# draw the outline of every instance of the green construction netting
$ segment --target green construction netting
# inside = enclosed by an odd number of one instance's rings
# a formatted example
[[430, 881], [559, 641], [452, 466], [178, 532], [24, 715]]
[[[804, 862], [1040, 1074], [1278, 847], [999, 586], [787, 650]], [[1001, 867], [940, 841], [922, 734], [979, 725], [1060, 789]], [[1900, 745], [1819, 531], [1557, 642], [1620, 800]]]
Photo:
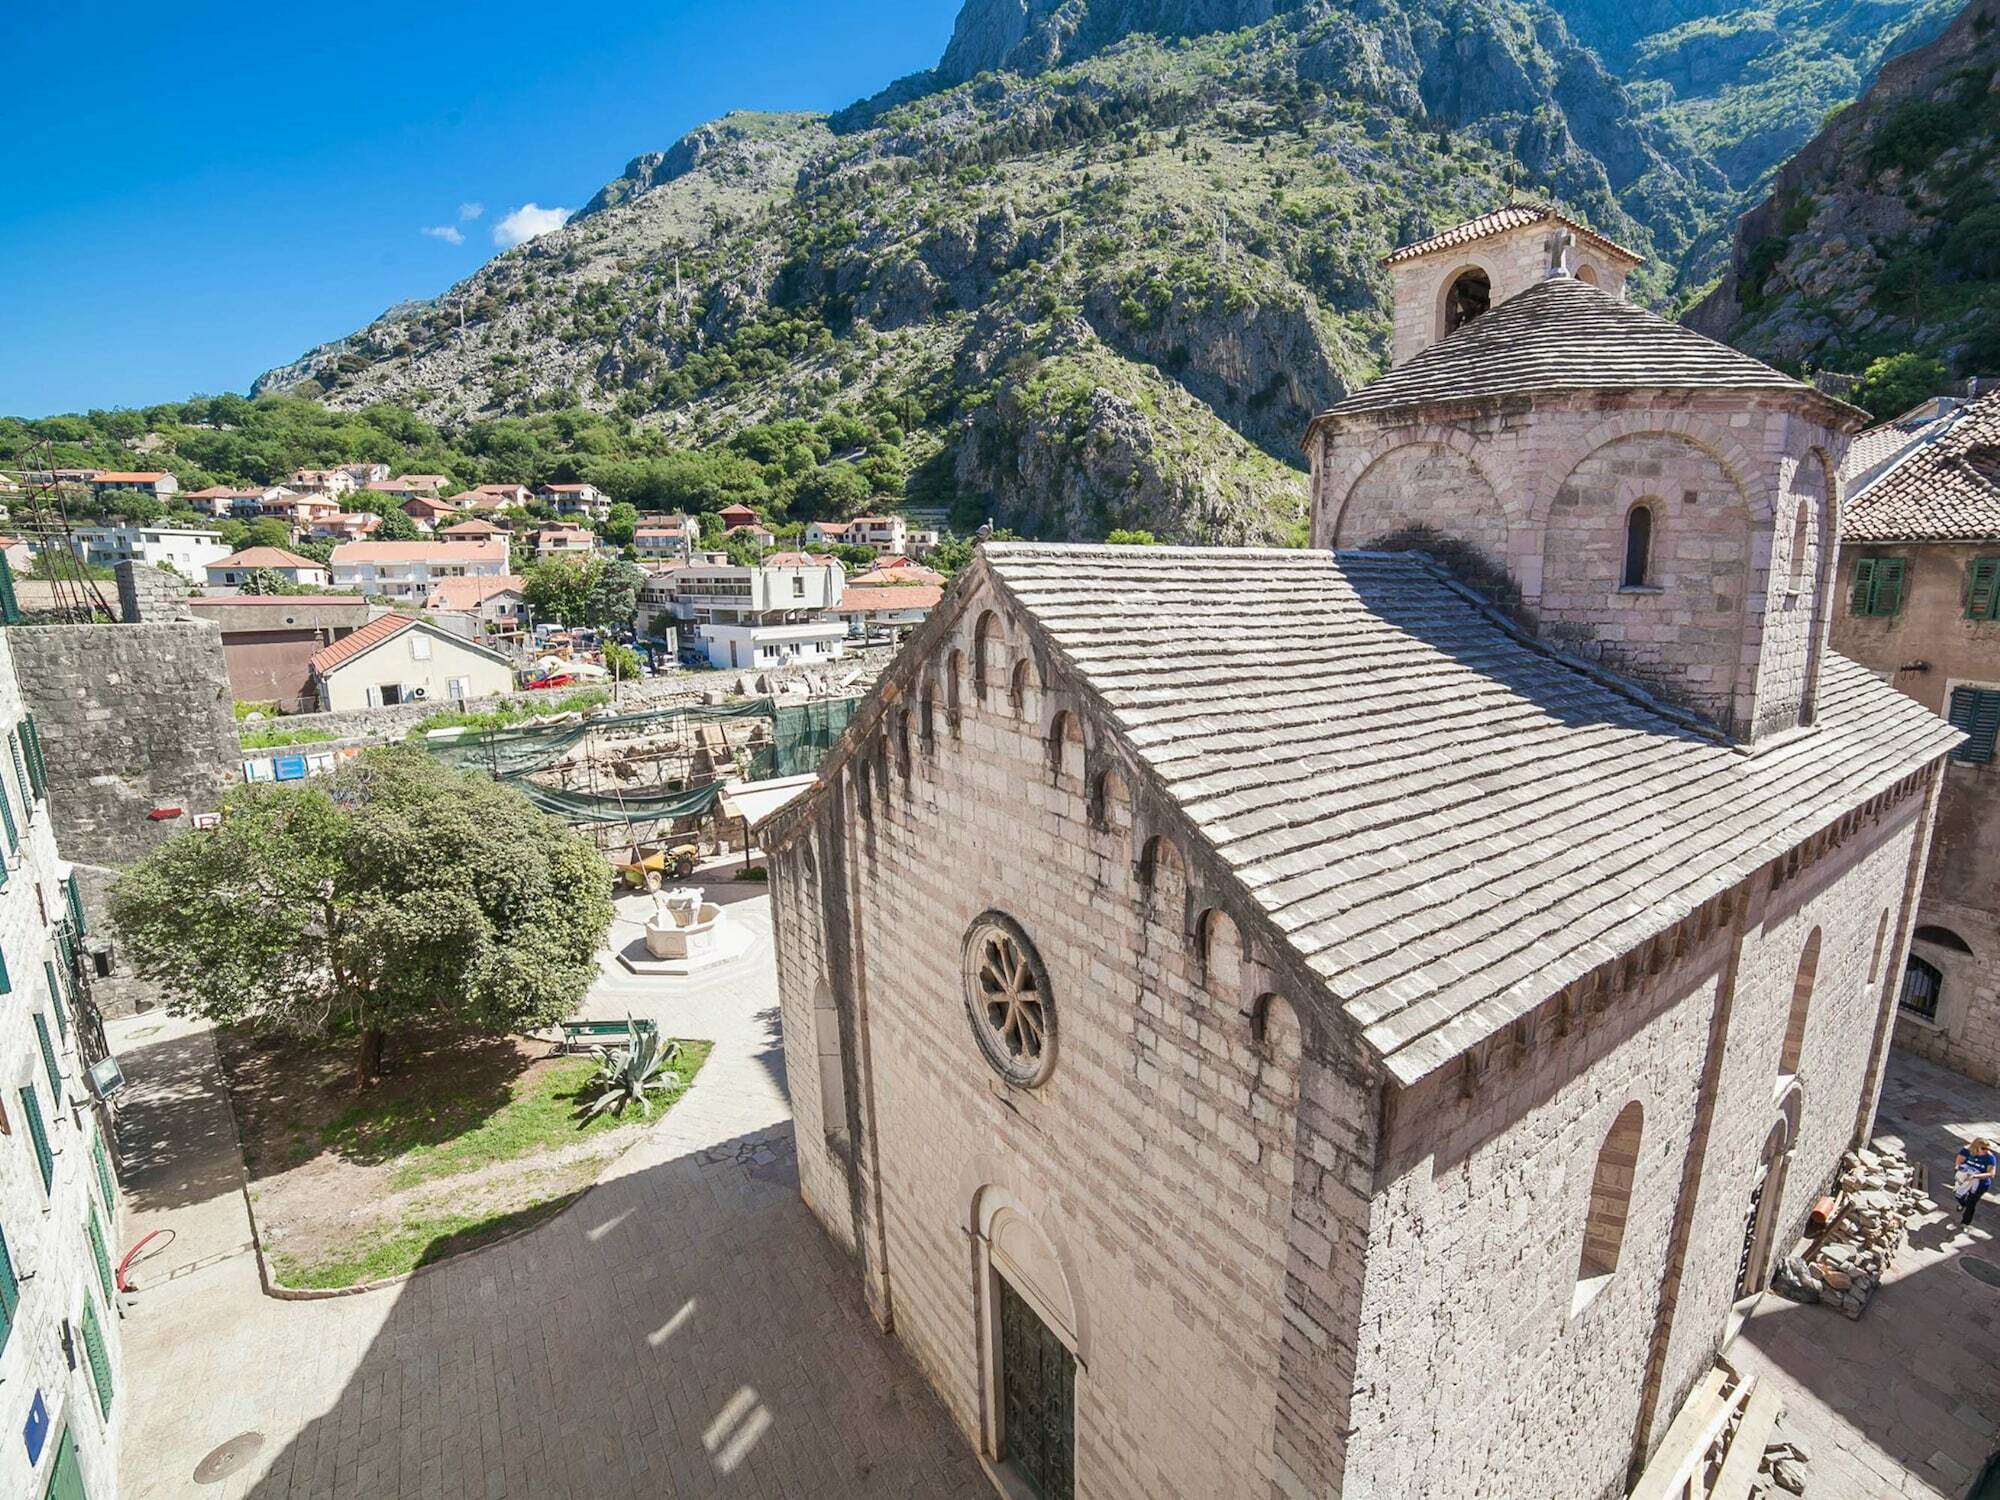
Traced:
[[637, 823], [706, 816], [721, 793], [719, 783], [673, 791], [595, 793], [553, 788], [528, 779], [551, 766], [595, 732], [647, 726], [677, 719], [692, 726], [754, 718], [772, 721], [771, 741], [753, 750], [745, 779], [757, 780], [811, 773], [851, 720], [859, 698], [826, 699], [781, 705], [766, 697], [729, 705], [678, 706], [546, 725], [523, 725], [424, 741], [431, 754], [461, 769], [480, 770], [519, 788], [537, 807], [577, 823]]

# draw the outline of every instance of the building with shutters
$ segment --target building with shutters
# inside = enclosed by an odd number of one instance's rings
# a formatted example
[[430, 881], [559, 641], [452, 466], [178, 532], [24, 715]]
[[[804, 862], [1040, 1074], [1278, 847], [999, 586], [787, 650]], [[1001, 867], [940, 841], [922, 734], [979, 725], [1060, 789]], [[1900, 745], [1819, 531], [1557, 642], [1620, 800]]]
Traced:
[[0, 1494], [25, 1497], [58, 1496], [109, 1500], [118, 1493], [116, 1454], [122, 1414], [119, 1313], [112, 1272], [119, 1239], [120, 1204], [107, 1123], [86, 1077], [87, 1059], [102, 1056], [81, 953], [85, 922], [73, 874], [55, 847], [39, 733], [16, 684], [9, 632], [0, 632], [0, 726], [7, 743], [0, 755], [0, 901], [0, 1438]]
[[1990, 1084], [2000, 1082], [2000, 765], [1996, 765], [1996, 735], [2000, 735], [2000, 392], [1973, 399], [1939, 398], [1858, 436], [1849, 457], [1833, 645], [1967, 733], [1945, 768], [1936, 833], [1900, 994], [1895, 1044]]
[[1549, 211], [1505, 212], [1457, 228], [1395, 261], [1398, 363], [1310, 428], [1314, 551], [985, 544], [873, 687], [809, 790], [764, 819], [802, 1194], [1005, 1493], [1046, 1497], [1196, 1495], [1623, 1496], [1873, 1120], [1933, 811], [1955, 730], [1826, 645], [1838, 521], [1838, 465], [1860, 413], [1573, 275], [1596, 240]]

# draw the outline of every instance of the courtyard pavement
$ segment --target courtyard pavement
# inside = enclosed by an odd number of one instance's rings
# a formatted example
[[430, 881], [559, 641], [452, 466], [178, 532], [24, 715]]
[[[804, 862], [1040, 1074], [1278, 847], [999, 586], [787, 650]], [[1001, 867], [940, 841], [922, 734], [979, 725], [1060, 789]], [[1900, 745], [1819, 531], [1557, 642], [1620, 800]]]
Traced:
[[[1726, 1355], [1733, 1364], [1781, 1386], [1787, 1407], [1779, 1435], [1798, 1441], [1809, 1453], [1807, 1494], [1814, 1500], [1877, 1500], [1887, 1496], [1965, 1497], [2000, 1440], [2000, 1203], [1989, 1197], [1969, 1230], [1963, 1229], [1949, 1190], [1957, 1147], [1975, 1134], [2000, 1139], [2000, 1093], [1915, 1057], [1892, 1051], [1877, 1121], [1877, 1141], [1894, 1141], [1926, 1168], [1936, 1210], [1912, 1226], [1907, 1246], [1857, 1322], [1825, 1306], [1791, 1304], [1767, 1293]], [[1980, 1260], [1992, 1278], [1983, 1282], [1967, 1269]]]
[[[769, 934], [769, 901], [761, 885], [709, 885], [758, 939], [744, 956], [695, 980], [637, 979], [607, 958], [585, 1013], [653, 1017], [667, 1035], [712, 1039], [716, 1046], [690, 1091], [574, 1206], [526, 1235], [425, 1271], [396, 1288], [325, 1300], [289, 1303], [264, 1296], [257, 1281], [237, 1138], [206, 1027], [146, 1014], [107, 1027], [131, 1082], [118, 1126], [129, 1202], [120, 1238], [127, 1247], [154, 1228], [174, 1231], [166, 1248], [134, 1269], [141, 1289], [124, 1301], [122, 1489], [133, 1500], [149, 1497], [483, 1497], [943, 1497], [989, 1493], [973, 1455], [906, 1357], [868, 1318], [852, 1265], [825, 1237], [798, 1197]], [[233, 1438], [243, 1458], [211, 1483], [194, 1479], [202, 1459]], [[634, 939], [651, 901], [623, 899], [611, 948]]]

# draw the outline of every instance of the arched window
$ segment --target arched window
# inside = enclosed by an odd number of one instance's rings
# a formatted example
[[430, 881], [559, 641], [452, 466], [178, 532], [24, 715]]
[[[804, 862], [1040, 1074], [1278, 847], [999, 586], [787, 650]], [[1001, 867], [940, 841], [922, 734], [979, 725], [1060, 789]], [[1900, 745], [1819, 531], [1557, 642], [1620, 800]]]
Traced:
[[1872, 953], [1868, 979], [1872, 986], [1880, 971], [1890, 912], [1886, 907], [1880, 915]]
[[1815, 927], [1810, 933], [1804, 946], [1796, 973], [1786, 1031], [1781, 1053], [1779, 1072], [1785, 1074], [1797, 1074], [1804, 1046], [1808, 1014], [1821, 946], [1821, 928]]
[[1024, 655], [1015, 665], [1011, 675], [1009, 693], [1010, 708], [1017, 715], [1024, 715], [1027, 708], [1029, 691], [1033, 681], [1030, 661]]
[[988, 686], [995, 668], [998, 664], [995, 643], [1000, 628], [997, 615], [989, 609], [980, 616], [974, 632], [972, 670], [975, 695], [983, 702], [986, 698]]
[[1653, 515], [1650, 507], [1642, 503], [1633, 506], [1627, 516], [1624, 564], [1620, 585], [1629, 588], [1646, 587], [1651, 581], [1651, 562]]
[[1617, 1116], [1599, 1152], [1593, 1176], [1578, 1276], [1579, 1306], [1602, 1281], [1617, 1271], [1637, 1169], [1643, 1122], [1642, 1106], [1636, 1100], [1627, 1103]]
[[1082, 728], [1077, 716], [1065, 710], [1057, 713], [1050, 729], [1047, 750], [1049, 767], [1053, 774], [1081, 777], [1084, 768], [1085, 746]]
[[1796, 507], [1792, 537], [1789, 591], [1795, 595], [1801, 592], [1804, 586], [1810, 527], [1810, 502], [1802, 498]]
[[1599, 275], [1595, 268], [1587, 264], [1582, 264], [1577, 267], [1575, 274], [1577, 280], [1594, 287], [1599, 286]]
[[849, 1137], [846, 1104], [846, 1093], [837, 1010], [828, 983], [822, 978], [818, 983], [814, 996], [813, 1025], [819, 1075], [822, 1130], [829, 1141], [837, 1146], [844, 1146]]
[[1452, 283], [1446, 293], [1443, 306], [1443, 333], [1448, 335], [1489, 310], [1491, 303], [1491, 284], [1485, 271], [1473, 267], [1461, 273]]
[[1941, 969], [1913, 955], [1908, 958], [1899, 999], [1899, 1007], [1933, 1024], [1937, 1019], [1943, 976]]
[[1097, 778], [1091, 799], [1090, 814], [1092, 825], [1102, 831], [1121, 831], [1129, 826], [1129, 798], [1124, 781], [1116, 769], [1107, 766]]
[[1955, 932], [1945, 927], [1927, 924], [1918, 926], [1913, 933], [1914, 939], [1953, 953], [1969, 956], [1974, 952], [1969, 944]]
[[964, 651], [954, 649], [949, 658], [946, 686], [946, 714], [948, 726], [956, 737], [961, 727], [961, 685], [965, 671]]

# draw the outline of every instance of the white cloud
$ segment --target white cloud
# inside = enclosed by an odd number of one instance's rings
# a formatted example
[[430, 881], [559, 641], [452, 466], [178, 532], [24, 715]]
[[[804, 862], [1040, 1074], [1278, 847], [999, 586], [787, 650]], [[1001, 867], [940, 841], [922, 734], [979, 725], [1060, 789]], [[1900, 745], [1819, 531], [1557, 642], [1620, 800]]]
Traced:
[[464, 239], [462, 232], [454, 225], [426, 226], [419, 231], [424, 235], [436, 238], [452, 245], [462, 244]]
[[459, 205], [458, 216], [461, 222], [475, 220], [481, 217], [486, 209], [482, 202], [466, 202]]
[[560, 227], [569, 216], [570, 210], [558, 207], [544, 208], [530, 202], [505, 214], [492, 226], [493, 243], [503, 248], [510, 248]]

